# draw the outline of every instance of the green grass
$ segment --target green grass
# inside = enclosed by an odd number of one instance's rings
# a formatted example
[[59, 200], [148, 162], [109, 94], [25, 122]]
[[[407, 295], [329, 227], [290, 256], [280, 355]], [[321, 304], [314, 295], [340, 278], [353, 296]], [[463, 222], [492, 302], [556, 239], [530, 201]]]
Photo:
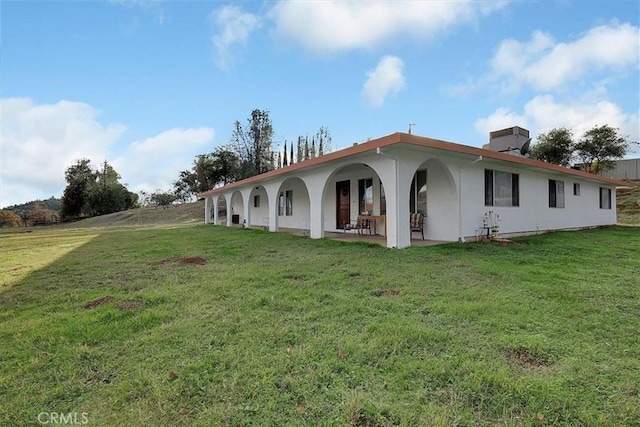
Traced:
[[[349, 426], [550, 425], [606, 426], [639, 425], [640, 416], [640, 228], [617, 227], [577, 232], [562, 232], [520, 239], [511, 244], [452, 244], [395, 251], [375, 245], [316, 240], [286, 234], [202, 225], [167, 228], [49, 229], [0, 235], [0, 425], [37, 425], [39, 412], [86, 413], [90, 426], [326, 425]], [[203, 257], [205, 265], [181, 264], [178, 258]], [[114, 299], [89, 309], [84, 306], [108, 296]]]

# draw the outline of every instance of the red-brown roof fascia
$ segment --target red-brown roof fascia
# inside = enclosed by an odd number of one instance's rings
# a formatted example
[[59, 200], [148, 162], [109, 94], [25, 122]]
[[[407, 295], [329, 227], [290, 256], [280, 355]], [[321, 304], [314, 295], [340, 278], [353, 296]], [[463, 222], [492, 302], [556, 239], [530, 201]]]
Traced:
[[460, 154], [464, 154], [514, 163], [576, 176], [587, 179], [599, 181], [620, 187], [633, 186], [634, 184], [609, 178], [532, 159], [465, 145], [409, 134], [397, 132], [374, 140], [356, 144], [347, 148], [277, 169], [198, 194], [199, 198], [223, 192], [289, 173], [319, 165], [369, 151], [402, 143]]

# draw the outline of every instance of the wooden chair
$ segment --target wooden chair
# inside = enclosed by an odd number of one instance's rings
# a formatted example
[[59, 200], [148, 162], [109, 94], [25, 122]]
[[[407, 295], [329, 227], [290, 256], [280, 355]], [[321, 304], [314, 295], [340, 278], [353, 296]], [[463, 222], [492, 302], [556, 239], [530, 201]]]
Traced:
[[424, 239], [424, 214], [420, 213], [411, 213], [410, 216], [410, 225], [411, 233], [416, 232], [420, 232], [422, 236], [423, 241]]
[[359, 235], [364, 234], [364, 230], [369, 230], [369, 234], [372, 235], [371, 228], [371, 220], [367, 218], [367, 217], [363, 215], [359, 215], [357, 220], [353, 220], [343, 225], [343, 230], [345, 234], [349, 230], [356, 230]]

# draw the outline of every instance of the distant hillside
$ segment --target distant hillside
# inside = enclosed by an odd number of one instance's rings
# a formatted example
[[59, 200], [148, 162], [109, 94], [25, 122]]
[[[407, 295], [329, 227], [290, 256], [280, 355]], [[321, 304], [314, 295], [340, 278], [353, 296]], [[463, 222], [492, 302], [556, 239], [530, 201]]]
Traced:
[[58, 214], [61, 208], [62, 200], [54, 197], [50, 198], [45, 200], [39, 200], [31, 201], [26, 203], [9, 206], [3, 209], [6, 210], [11, 211], [18, 215], [22, 217], [26, 217], [36, 204], [39, 204], [41, 208], [48, 209]]
[[139, 208], [85, 219], [64, 225], [65, 228], [89, 227], [130, 226], [161, 225], [199, 223], [204, 222], [204, 201], [200, 201], [193, 203], [172, 205], [165, 209], [152, 207]]
[[625, 224], [633, 224], [637, 225], [640, 224], [640, 185], [633, 188], [626, 188], [618, 189], [616, 193], [617, 195], [618, 223]]

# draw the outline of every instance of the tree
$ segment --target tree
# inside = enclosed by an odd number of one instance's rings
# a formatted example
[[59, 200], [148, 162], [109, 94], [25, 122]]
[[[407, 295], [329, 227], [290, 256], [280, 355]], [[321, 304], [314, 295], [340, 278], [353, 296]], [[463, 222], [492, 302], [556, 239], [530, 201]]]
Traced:
[[95, 216], [118, 212], [132, 208], [136, 205], [138, 198], [136, 194], [130, 193], [124, 185], [119, 182], [121, 177], [111, 165], [105, 160], [102, 165], [102, 169], [95, 173], [95, 181], [90, 183], [87, 187], [86, 192], [87, 194], [86, 199], [87, 203], [86, 212], [91, 216]]
[[284, 153], [283, 162], [282, 166], [284, 167], [288, 166], [289, 163], [288, 162], [287, 144], [285, 140], [284, 145]]
[[154, 193], [151, 193], [150, 197], [150, 201], [156, 208], [161, 207], [164, 209], [168, 208], [176, 200], [175, 196], [172, 192], [168, 192], [157, 189]]
[[234, 129], [231, 140], [231, 146], [240, 161], [241, 168], [240, 173], [240, 180], [266, 172], [275, 168], [273, 144], [273, 128], [268, 111], [256, 109], [252, 111], [251, 116], [247, 121], [247, 125], [243, 128], [239, 121], [235, 122]]
[[294, 159], [293, 146], [293, 142], [291, 142], [290, 148], [290, 152], [289, 165], [294, 164]]
[[39, 203], [35, 203], [32, 207], [27, 216], [27, 222], [32, 225], [44, 225], [54, 223], [57, 221], [57, 216], [55, 212], [49, 209], [42, 207]]
[[0, 228], [7, 227], [19, 227], [22, 221], [20, 216], [9, 210], [0, 210]]
[[597, 126], [587, 131], [576, 145], [577, 156], [581, 159], [584, 170], [596, 174], [613, 168], [614, 164], [613, 160], [623, 158], [627, 153], [630, 148], [631, 144], [627, 139], [619, 134], [619, 129], [606, 125], [601, 126]]
[[238, 158], [234, 152], [225, 147], [217, 148], [213, 153], [197, 155], [195, 159], [191, 170], [181, 171], [178, 180], [173, 183], [176, 199], [183, 202], [191, 200], [193, 195], [203, 192], [215, 187], [220, 184], [225, 185], [240, 179], [240, 164]]
[[297, 151], [296, 160], [298, 163], [304, 160], [304, 149], [303, 147], [304, 137], [300, 136], [298, 138], [297, 147]]
[[326, 153], [331, 152], [332, 148], [332, 140], [328, 127], [321, 126], [316, 134], [316, 139], [318, 142], [318, 155], [321, 156]]
[[65, 179], [68, 184], [64, 191], [62, 199], [61, 214], [63, 218], [70, 218], [79, 217], [84, 214], [84, 210], [87, 204], [87, 187], [96, 180], [95, 174], [91, 167], [89, 159], [80, 159], [73, 165], [66, 169], [65, 174]]
[[546, 133], [541, 133], [537, 138], [537, 142], [532, 148], [531, 153], [531, 157], [535, 159], [567, 167], [570, 163], [573, 156], [575, 145], [571, 131], [566, 128], [563, 127], [559, 128], [555, 128]]
[[120, 176], [106, 160], [99, 171], [93, 171], [89, 159], [81, 159], [65, 171], [65, 178], [68, 184], [64, 191], [62, 202], [61, 212], [63, 219], [100, 215], [125, 210], [136, 206], [138, 199], [137, 194], [129, 192], [125, 186], [119, 182]]

